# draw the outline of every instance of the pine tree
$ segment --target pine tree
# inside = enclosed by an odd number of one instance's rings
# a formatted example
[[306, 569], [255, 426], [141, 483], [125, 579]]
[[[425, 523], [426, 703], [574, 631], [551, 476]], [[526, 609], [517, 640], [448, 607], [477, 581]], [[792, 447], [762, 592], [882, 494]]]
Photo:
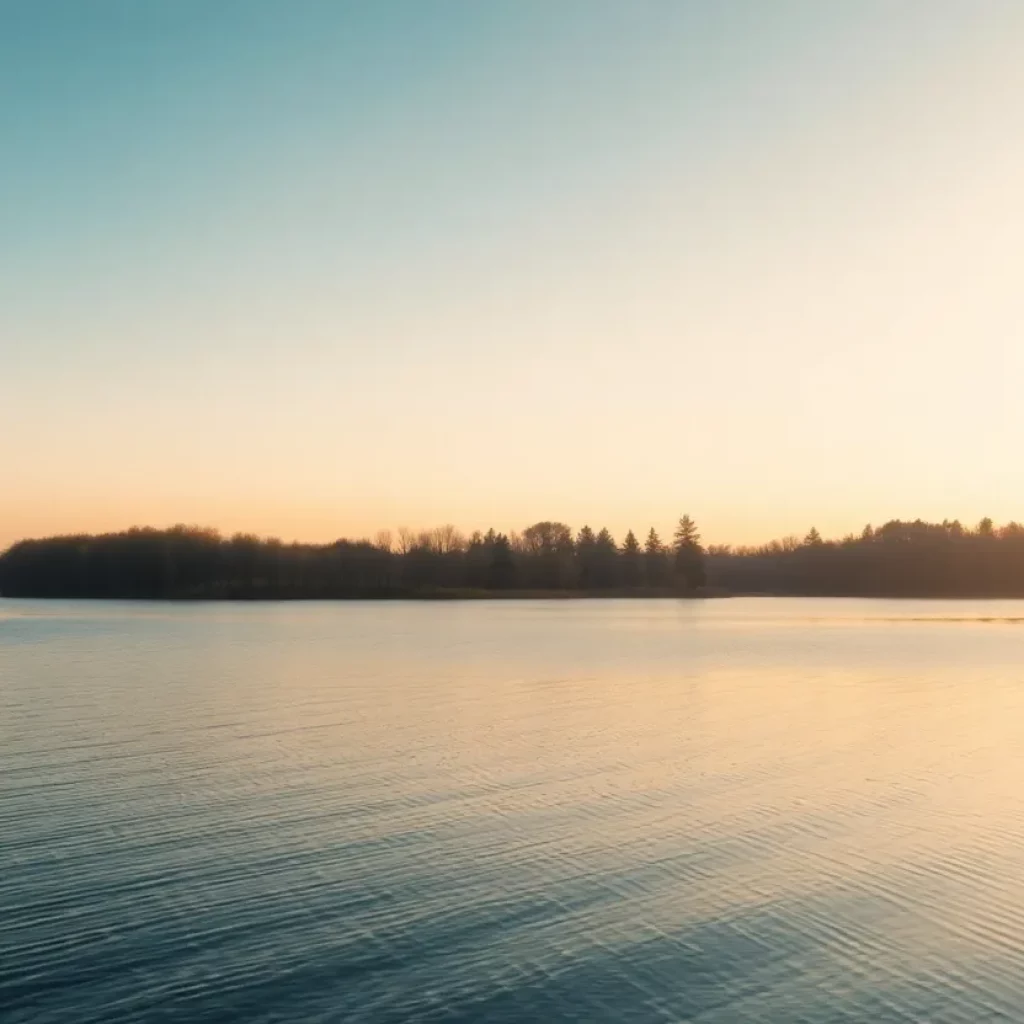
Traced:
[[679, 520], [674, 535], [674, 549], [677, 553], [682, 549], [702, 549], [700, 543], [700, 536], [695, 523], [689, 515], [684, 514]]
[[622, 582], [625, 586], [632, 587], [636, 586], [639, 581], [640, 571], [639, 561], [640, 557], [640, 544], [631, 529], [626, 536], [621, 549]]
[[645, 550], [648, 555], [663, 554], [664, 548], [659, 536], [655, 529], [651, 527], [645, 543]]
[[705, 556], [696, 524], [689, 515], [684, 514], [679, 520], [674, 535], [675, 566], [676, 572], [686, 589], [692, 590], [704, 586], [706, 581]]
[[608, 528], [601, 528], [596, 537], [594, 547], [593, 584], [599, 587], [614, 587], [617, 582], [617, 568], [618, 552], [616, 544]]
[[645, 570], [648, 587], [662, 587], [666, 585], [668, 576], [668, 568], [665, 548], [653, 526], [649, 531], [645, 545]]
[[504, 534], [500, 533], [495, 535], [491, 530], [488, 535], [491, 558], [489, 573], [489, 585], [495, 589], [504, 589], [514, 585], [516, 572], [509, 538]]

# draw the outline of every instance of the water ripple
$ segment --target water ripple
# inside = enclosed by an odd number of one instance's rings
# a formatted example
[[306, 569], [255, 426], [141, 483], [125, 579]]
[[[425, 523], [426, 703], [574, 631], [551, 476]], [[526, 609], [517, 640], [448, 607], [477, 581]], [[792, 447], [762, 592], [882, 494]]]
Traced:
[[0, 1000], [4, 1022], [461, 1021], [939, 1022], [1024, 1021], [1024, 687], [1019, 652], [1020, 604], [893, 606], [891, 602], [728, 601], [683, 609], [670, 602], [604, 602], [555, 606], [523, 601], [469, 605], [137, 606], [0, 602]]

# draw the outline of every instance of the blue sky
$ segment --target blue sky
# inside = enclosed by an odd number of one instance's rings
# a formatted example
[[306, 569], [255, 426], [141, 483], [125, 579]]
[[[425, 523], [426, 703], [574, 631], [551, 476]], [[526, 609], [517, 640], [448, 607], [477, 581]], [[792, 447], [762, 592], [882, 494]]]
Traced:
[[1024, 421], [1017, 395], [1024, 359], [1020, 289], [1024, 164], [1024, 8], [1010, 0], [804, 3], [420, 2], [76, 2], [0, 3], [0, 473], [0, 543], [28, 534], [186, 521], [320, 540], [406, 523], [515, 528], [545, 517], [639, 531], [690, 510], [711, 540], [751, 541], [816, 525], [834, 533], [893, 516], [1024, 518], [1024, 491], [1013, 468]]

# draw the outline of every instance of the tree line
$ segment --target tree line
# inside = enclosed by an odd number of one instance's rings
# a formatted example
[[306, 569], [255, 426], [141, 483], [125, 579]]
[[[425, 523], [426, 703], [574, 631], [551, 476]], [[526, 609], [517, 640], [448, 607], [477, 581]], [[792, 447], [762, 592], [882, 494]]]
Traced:
[[0, 595], [34, 597], [178, 598], [358, 598], [464, 596], [491, 594], [700, 595], [726, 593], [873, 596], [1024, 596], [1024, 526], [1013, 522], [999, 528], [988, 518], [970, 529], [953, 520], [938, 524], [895, 520], [840, 539], [826, 540], [813, 528], [802, 538], [790, 537], [757, 547], [704, 546], [693, 518], [684, 514], [667, 542], [652, 527], [641, 540], [631, 531], [618, 543], [608, 530], [583, 527], [575, 533], [561, 521], [539, 521], [519, 533], [477, 532], [467, 537], [450, 525], [427, 531], [381, 531], [374, 540], [343, 540], [321, 545], [290, 543], [243, 534], [224, 537], [214, 530], [182, 525], [169, 529], [136, 528], [119, 533], [63, 536], [17, 542], [0, 556]]
[[892, 520], [879, 527], [866, 526], [861, 533], [827, 541], [813, 527], [803, 538], [789, 537], [755, 548], [710, 547], [708, 554], [708, 572], [717, 584], [736, 592], [836, 596], [947, 597], [1024, 597], [1024, 526], [1014, 521], [998, 528], [990, 518], [984, 518], [972, 529], [955, 520], [938, 523]]
[[323, 545], [288, 543], [241, 533], [225, 539], [216, 530], [180, 525], [170, 529], [134, 528], [120, 533], [63, 536], [17, 542], [0, 557], [0, 595], [34, 597], [187, 598], [353, 598], [464, 595], [493, 592], [700, 593], [706, 584], [705, 554], [696, 525], [689, 516], [681, 516], [671, 543], [664, 543], [652, 527], [642, 545], [631, 530], [619, 546], [607, 529], [582, 528], [574, 535], [565, 523], [540, 521], [519, 533], [477, 532], [468, 537], [449, 525], [426, 531], [381, 531], [374, 540], [341, 540]]

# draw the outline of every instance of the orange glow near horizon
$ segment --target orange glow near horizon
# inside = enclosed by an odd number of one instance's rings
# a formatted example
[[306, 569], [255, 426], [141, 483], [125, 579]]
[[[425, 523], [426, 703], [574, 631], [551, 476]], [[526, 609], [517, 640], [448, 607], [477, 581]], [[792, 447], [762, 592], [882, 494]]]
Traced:
[[0, 546], [24, 537], [183, 522], [312, 542], [436, 524], [517, 531], [542, 518], [638, 533], [691, 513], [709, 543], [756, 543], [815, 527], [833, 537], [893, 518], [1024, 520], [1016, 440], [1024, 435], [1024, 300], [1018, 283], [1024, 215], [1024, 8], [795, 5], [765, 17], [756, 4], [731, 16], [714, 5], [652, 4], [645, 19], [612, 6], [589, 13], [524, 2], [512, 18], [481, 13], [439, 35], [412, 9], [407, 24], [330, 6], [304, 20], [210, 15], [200, 34], [167, 37], [140, 12], [116, 47], [98, 22], [80, 39], [12, 24], [0, 68], [13, 100], [5, 126], [4, 254], [0, 256]]

